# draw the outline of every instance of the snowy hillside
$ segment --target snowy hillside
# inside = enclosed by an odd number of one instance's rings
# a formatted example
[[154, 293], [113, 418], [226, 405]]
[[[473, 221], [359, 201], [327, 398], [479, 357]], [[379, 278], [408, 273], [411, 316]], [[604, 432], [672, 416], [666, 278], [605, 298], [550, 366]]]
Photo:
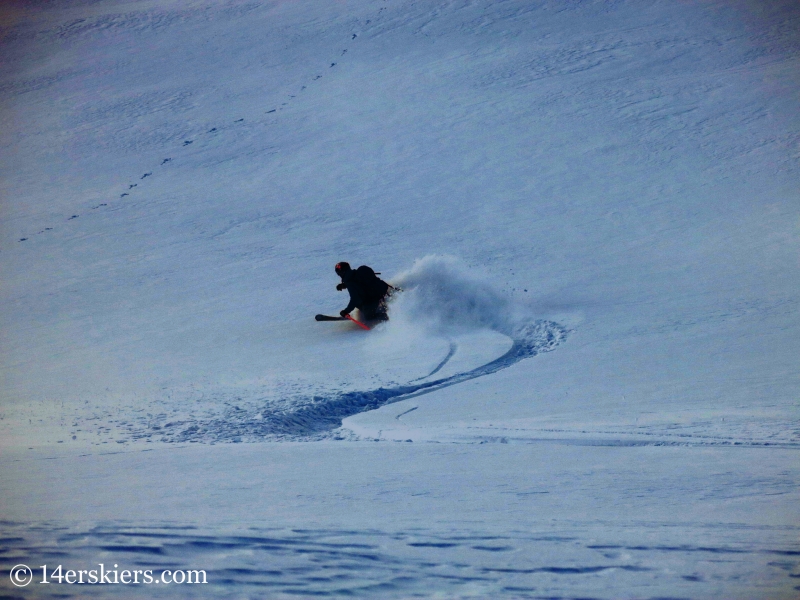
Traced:
[[[99, 563], [208, 570], [208, 586], [162, 586], [156, 595], [175, 597], [387, 597], [793, 598], [800, 588], [799, 230], [800, 172], [800, 10], [794, 2], [531, 2], [519, 0], [398, 1], [70, 0], [4, 4], [0, 22], [0, 489], [3, 593], [21, 597], [152, 595], [152, 586], [36, 585], [16, 589], [7, 573], [18, 564], [88, 568]], [[336, 314], [348, 303], [332, 267], [340, 260], [369, 265], [402, 290], [391, 299], [390, 321], [366, 332], [347, 322], [315, 322], [315, 313]]]

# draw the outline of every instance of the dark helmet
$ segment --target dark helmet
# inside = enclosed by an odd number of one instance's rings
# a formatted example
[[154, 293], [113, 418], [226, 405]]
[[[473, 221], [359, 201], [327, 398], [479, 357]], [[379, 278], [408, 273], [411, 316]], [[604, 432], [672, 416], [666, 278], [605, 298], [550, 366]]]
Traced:
[[341, 275], [350, 271], [351, 271], [351, 267], [350, 267], [349, 263], [343, 261], [336, 264], [335, 269], [337, 275]]

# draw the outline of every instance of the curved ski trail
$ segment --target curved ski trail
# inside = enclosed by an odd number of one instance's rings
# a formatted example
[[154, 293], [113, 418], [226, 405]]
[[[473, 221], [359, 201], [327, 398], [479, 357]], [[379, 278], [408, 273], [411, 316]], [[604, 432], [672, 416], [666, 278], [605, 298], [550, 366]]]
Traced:
[[205, 420], [189, 420], [178, 423], [162, 441], [181, 442], [191, 441], [224, 442], [254, 441], [268, 439], [301, 439], [310, 440], [330, 437], [332, 431], [340, 427], [343, 419], [391, 403], [416, 397], [505, 369], [527, 358], [552, 350], [566, 339], [567, 330], [556, 322], [540, 320], [529, 323], [512, 333], [512, 347], [501, 356], [480, 366], [448, 376], [431, 380], [455, 355], [458, 346], [453, 342], [445, 359], [426, 377], [398, 386], [314, 396], [297, 406], [277, 412], [265, 413], [264, 407], [246, 409], [236, 408], [216, 417]]

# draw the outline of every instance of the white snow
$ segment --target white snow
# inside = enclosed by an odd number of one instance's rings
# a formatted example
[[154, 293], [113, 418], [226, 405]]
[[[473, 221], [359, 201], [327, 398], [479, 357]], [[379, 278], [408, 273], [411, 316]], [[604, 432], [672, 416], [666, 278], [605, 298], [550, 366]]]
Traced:
[[[101, 562], [208, 569], [209, 586], [159, 588], [169, 597], [387, 597], [793, 598], [800, 585], [799, 241], [800, 160], [800, 11], [794, 2], [527, 2], [519, 0], [411, 1], [73, 0], [56, 3], [19, 2], [0, 8], [0, 523], [3, 594], [153, 596], [144, 586], [12, 586], [6, 572], [17, 563], [86, 568]], [[402, 290], [391, 300], [391, 320], [366, 333], [348, 322], [314, 322], [315, 313], [335, 314], [347, 304], [332, 267], [339, 260], [370, 265]]]

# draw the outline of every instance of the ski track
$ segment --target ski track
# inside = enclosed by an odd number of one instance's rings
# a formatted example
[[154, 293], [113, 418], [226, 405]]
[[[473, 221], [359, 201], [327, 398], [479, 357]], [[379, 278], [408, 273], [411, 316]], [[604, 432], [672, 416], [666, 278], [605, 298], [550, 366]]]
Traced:
[[457, 345], [451, 341], [449, 347], [448, 353], [445, 357], [431, 372], [424, 376], [410, 381], [409, 383], [413, 383], [427, 379], [439, 372], [451, 359], [454, 356], [457, 349]]
[[[264, 405], [246, 408], [232, 406], [218, 417], [194, 417], [182, 420], [173, 420], [163, 426], [154, 424], [150, 417], [124, 424], [127, 431], [122, 436], [132, 440], [148, 440], [166, 442], [230, 442], [297, 439], [323, 439], [333, 436], [333, 430], [341, 427], [343, 419], [365, 411], [373, 410], [387, 404], [419, 396], [508, 368], [524, 359], [552, 350], [567, 338], [567, 329], [552, 321], [538, 320], [519, 328], [514, 335], [512, 347], [502, 356], [477, 368], [444, 378], [370, 390], [317, 395], [292, 402], [290, 407], [276, 410]], [[439, 371], [455, 353], [455, 344], [451, 344], [449, 354], [424, 380]]]

